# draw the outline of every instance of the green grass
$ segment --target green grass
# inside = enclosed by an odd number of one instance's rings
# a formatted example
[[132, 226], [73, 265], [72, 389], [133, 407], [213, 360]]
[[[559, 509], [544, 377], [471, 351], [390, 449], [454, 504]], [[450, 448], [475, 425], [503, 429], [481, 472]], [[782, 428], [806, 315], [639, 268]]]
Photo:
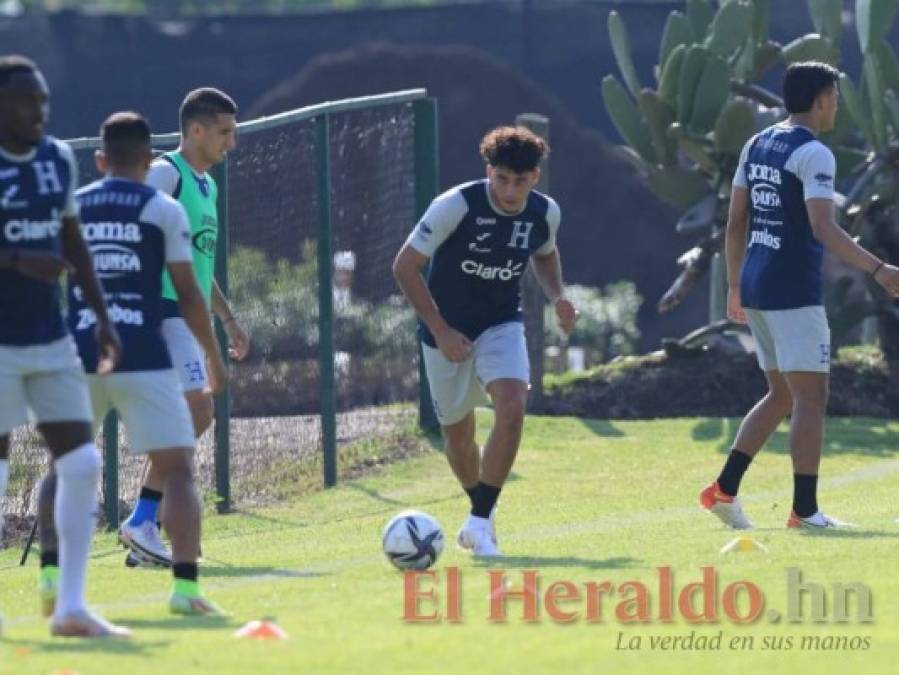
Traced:
[[[507, 558], [491, 565], [468, 558], [451, 544], [467, 506], [440, 453], [421, 456], [329, 491], [316, 492], [283, 507], [208, 519], [204, 539], [204, 583], [209, 595], [235, 615], [227, 621], [173, 619], [164, 608], [169, 581], [165, 572], [127, 570], [110, 534], [98, 536], [90, 569], [90, 601], [109, 618], [135, 628], [135, 640], [118, 644], [48, 639], [46, 625], [37, 615], [35, 565], [16, 567], [18, 551], [0, 552], [0, 604], [6, 616], [6, 637], [0, 644], [0, 673], [17, 675], [68, 670], [87, 675], [158, 673], [275, 674], [300, 672], [379, 673], [706, 673], [737, 672], [796, 673], [893, 672], [899, 655], [899, 586], [895, 569], [899, 508], [899, 423], [860, 419], [831, 419], [820, 489], [822, 508], [859, 525], [857, 531], [810, 534], [784, 530], [792, 483], [784, 430], [752, 466], [743, 487], [746, 508], [758, 527], [753, 534], [770, 552], [721, 555], [718, 550], [735, 536], [696, 506], [697, 491], [717, 474], [737, 421], [708, 419], [619, 422], [530, 417], [518, 461], [501, 499], [498, 534]], [[488, 570], [503, 569], [517, 586], [524, 570], [539, 570], [542, 593], [552, 581], [623, 583], [635, 579], [649, 588], [652, 617], [658, 613], [657, 567], [673, 568], [676, 591], [701, 578], [703, 565], [717, 568], [719, 588], [743, 579], [763, 590], [767, 609], [787, 610], [786, 568], [799, 567], [807, 580], [825, 585], [857, 581], [871, 588], [874, 622], [858, 623], [851, 603], [849, 623], [771, 623], [765, 614], [753, 625], [738, 625], [724, 617], [716, 624], [661, 623], [623, 624], [615, 616], [618, 594], [604, 599], [602, 621], [557, 624], [543, 611], [535, 624], [522, 621], [520, 602], [511, 602], [506, 624], [488, 621]], [[417, 624], [403, 622], [403, 578], [380, 555], [380, 533], [389, 516], [408, 506], [426, 510], [442, 521], [450, 544], [436, 567], [442, 581], [448, 567], [459, 567], [464, 597], [461, 623]], [[650, 636], [684, 636], [695, 630], [697, 637], [723, 636], [720, 651], [652, 650]], [[272, 616], [291, 638], [275, 643], [237, 640], [231, 635], [243, 622]], [[869, 639], [868, 649], [801, 650], [802, 636]], [[792, 650], [763, 649], [765, 640], [793, 638]], [[753, 638], [753, 649], [730, 650], [731, 639]], [[638, 636], [643, 644], [639, 650], [615, 649]], [[562, 607], [585, 611], [584, 601]], [[482, 430], [490, 423], [487, 414], [480, 416]]]

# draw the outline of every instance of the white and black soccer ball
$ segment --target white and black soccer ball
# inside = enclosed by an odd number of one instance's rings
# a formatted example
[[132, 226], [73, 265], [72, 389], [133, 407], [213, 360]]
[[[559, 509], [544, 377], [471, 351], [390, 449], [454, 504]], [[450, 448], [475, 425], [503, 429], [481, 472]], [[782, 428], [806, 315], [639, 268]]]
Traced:
[[441, 554], [444, 546], [444, 538], [442, 529], [438, 521], [428, 514], [420, 511], [408, 510], [398, 514], [388, 522], [384, 530], [382, 540], [384, 553], [393, 565], [400, 569], [424, 570], [433, 565]]

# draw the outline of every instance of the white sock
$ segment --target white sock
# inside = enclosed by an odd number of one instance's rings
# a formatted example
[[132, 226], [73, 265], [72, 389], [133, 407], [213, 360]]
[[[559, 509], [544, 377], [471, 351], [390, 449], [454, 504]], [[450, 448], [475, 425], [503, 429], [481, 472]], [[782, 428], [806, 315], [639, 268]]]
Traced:
[[0, 542], [2, 542], [3, 524], [3, 510], [2, 506], [7, 487], [9, 472], [9, 461], [5, 459], [0, 459]]
[[469, 514], [466, 526], [468, 528], [484, 530], [488, 530], [490, 527], [490, 523], [489, 518], [483, 518]]
[[86, 610], [85, 593], [85, 577], [91, 541], [95, 530], [98, 504], [98, 489], [100, 474], [100, 454], [93, 443], [87, 443], [67, 453], [55, 461], [57, 484], [54, 506], [54, 516], [59, 544], [59, 589], [55, 612], [56, 618]]

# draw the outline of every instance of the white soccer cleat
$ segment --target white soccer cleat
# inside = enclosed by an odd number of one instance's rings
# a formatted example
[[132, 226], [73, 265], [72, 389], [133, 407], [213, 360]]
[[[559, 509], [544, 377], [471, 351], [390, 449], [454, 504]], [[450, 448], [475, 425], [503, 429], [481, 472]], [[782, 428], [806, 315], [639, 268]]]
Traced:
[[154, 522], [146, 521], [138, 526], [131, 526], [127, 522], [122, 524], [119, 531], [119, 539], [123, 545], [130, 549], [140, 558], [148, 560], [160, 565], [170, 567], [172, 563], [171, 553], [162, 540], [159, 530]]
[[475, 556], [486, 557], [496, 557], [502, 555], [498, 548], [495, 534], [488, 519], [478, 518], [471, 515], [458, 533], [457, 542], [460, 548], [469, 551]]
[[753, 529], [753, 525], [744, 512], [740, 501], [738, 497], [724, 494], [720, 489], [716, 481], [704, 489], [700, 495], [700, 503], [701, 507], [718, 517], [725, 524], [734, 529]]
[[820, 529], [824, 528], [837, 529], [851, 529], [856, 527], [855, 525], [826, 515], [820, 511], [806, 518], [799, 517], [795, 512], [791, 511], [790, 517], [788, 518], [787, 525], [788, 528], [797, 528]]
[[54, 617], [51, 622], [50, 631], [53, 636], [66, 637], [103, 638], [128, 639], [132, 634], [130, 630], [124, 627], [115, 625], [96, 615], [85, 610], [80, 612], [71, 613], [63, 617]]

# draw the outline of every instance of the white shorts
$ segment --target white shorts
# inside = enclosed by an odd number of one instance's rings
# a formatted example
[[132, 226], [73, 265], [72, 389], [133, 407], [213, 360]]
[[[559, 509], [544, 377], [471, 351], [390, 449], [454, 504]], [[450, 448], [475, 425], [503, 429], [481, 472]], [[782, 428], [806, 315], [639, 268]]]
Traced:
[[485, 387], [497, 379], [514, 379], [529, 383], [530, 371], [523, 324], [519, 322], [508, 322], [489, 328], [475, 340], [472, 354], [465, 362], [455, 363], [445, 358], [438, 349], [423, 345], [424, 362], [436, 414], [441, 425], [447, 426], [457, 423], [467, 416], [475, 407], [489, 403]]
[[75, 343], [70, 335], [48, 344], [21, 347], [15, 346], [0, 346], [0, 436], [5, 436], [15, 428], [30, 422], [37, 423], [69, 421], [91, 421], [90, 406], [83, 369]]
[[156, 450], [176, 448], [194, 448], [195, 442], [191, 417], [179, 380], [173, 369], [114, 373], [105, 376], [89, 375], [88, 380], [95, 424], [100, 427], [108, 412], [113, 408], [119, 413], [127, 435], [129, 450], [134, 453], [144, 453]]
[[162, 322], [162, 333], [167, 345], [174, 368], [180, 379], [182, 390], [186, 392], [205, 388], [208, 383], [204, 353], [183, 318], [179, 317], [165, 318]]
[[776, 370], [782, 372], [814, 372], [827, 373], [830, 369], [830, 331], [823, 306], [808, 306], [794, 309], [780, 310], [757, 310], [745, 308], [747, 321], [756, 343], [759, 365], [764, 370]]

